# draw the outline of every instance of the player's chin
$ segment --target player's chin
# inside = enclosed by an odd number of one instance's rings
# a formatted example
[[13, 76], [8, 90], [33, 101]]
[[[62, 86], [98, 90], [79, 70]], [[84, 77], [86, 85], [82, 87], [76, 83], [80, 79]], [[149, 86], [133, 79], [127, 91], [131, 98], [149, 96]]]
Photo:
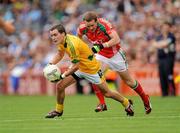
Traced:
[[59, 43], [57, 41], [53, 41], [53, 44], [57, 45]]
[[97, 30], [93, 29], [92, 28], [91, 32], [95, 32]]
[[60, 43], [56, 40], [51, 41], [54, 42], [52, 43], [56, 45]]

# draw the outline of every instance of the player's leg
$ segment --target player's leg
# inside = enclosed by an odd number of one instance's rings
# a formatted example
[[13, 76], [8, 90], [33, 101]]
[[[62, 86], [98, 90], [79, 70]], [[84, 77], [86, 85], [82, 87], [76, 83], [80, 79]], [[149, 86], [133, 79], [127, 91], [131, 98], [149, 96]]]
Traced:
[[141, 98], [144, 104], [145, 110], [147, 115], [148, 114], [150, 113], [152, 109], [149, 97], [144, 91], [142, 87], [139, 82], [131, 77], [128, 71], [129, 70], [124, 70], [126, 71], [118, 72], [118, 74], [119, 74], [121, 78], [125, 83], [126, 84], [136, 92]]
[[[128, 65], [126, 59], [125, 53], [120, 49], [120, 51], [115, 55], [111, 58], [109, 59], [108, 63], [107, 63], [112, 70], [117, 71], [120, 76], [123, 81], [124, 79], [124, 82], [138, 94], [141, 98], [144, 104], [145, 109], [146, 113], [146, 114], [150, 113], [152, 108], [151, 109], [150, 99], [149, 101], [149, 96], [146, 94], [145, 93], [139, 82], [138, 82], [131, 77], [128, 71]], [[105, 60], [104, 58], [103, 61]]]
[[[107, 105], [106, 107], [104, 96], [97, 86], [96, 85], [92, 83], [92, 86], [94, 91], [96, 95], [99, 100], [100, 104], [99, 103], [95, 110], [97, 112], [99, 112], [107, 110]], [[80, 71], [76, 71], [74, 75], [73, 73], [74, 80], [75, 78], [78, 82], [79, 78], [81, 78], [83, 77], [83, 75]]]
[[105, 97], [114, 99], [115, 100], [119, 102], [125, 107], [125, 111], [127, 112], [127, 115], [132, 116], [134, 115], [134, 112], [132, 108], [132, 104], [133, 104], [131, 100], [129, 100], [125, 97], [120, 94], [119, 92], [110, 90], [108, 87], [106, 82], [105, 81], [100, 84], [97, 84], [97, 85], [104, 95]]
[[[92, 84], [92, 88], [93, 88], [95, 94], [99, 101], [99, 103], [96, 108], [95, 111], [96, 112], [100, 112], [108, 110], [107, 109], [107, 107], [104, 96], [100, 90], [97, 86], [96, 84]], [[104, 73], [104, 69], [105, 71], [108, 66], [107, 64], [102, 62], [101, 65], [101, 69]], [[97, 57], [99, 55], [96, 55], [96, 59], [98, 60], [102, 60]]]
[[175, 95], [176, 89], [175, 84], [173, 76], [173, 70], [175, 61], [175, 57], [169, 57], [167, 62], [167, 59], [166, 62], [165, 68], [168, 68], [166, 69], [168, 81], [169, 92], [169, 95], [175, 96], [176, 94]]
[[119, 92], [115, 91], [113, 91], [109, 89], [103, 74], [101, 70], [100, 70], [95, 74], [89, 74], [78, 71], [79, 75], [83, 76], [84, 78], [94, 84], [96, 84], [101, 91], [104, 96], [110, 98], [111, 98], [119, 102], [125, 107], [125, 111], [127, 112], [127, 115], [133, 116], [134, 114], [132, 107], [132, 101], [127, 99], [128, 98], [123, 97]]
[[106, 111], [107, 110], [107, 106], [106, 105], [104, 96], [97, 86], [98, 85], [92, 84], [92, 88], [93, 88], [95, 94], [99, 101], [99, 103], [95, 109], [95, 112], [99, 112]]
[[45, 118], [53, 118], [57, 116], [59, 117], [60, 116], [63, 114], [64, 104], [65, 92], [65, 88], [76, 82], [76, 81], [73, 76], [69, 75], [71, 76], [68, 76], [62, 80], [59, 81], [56, 85], [56, 106], [55, 110], [52, 111], [47, 114]]
[[158, 63], [159, 76], [161, 88], [162, 96], [168, 96], [168, 76], [166, 71], [166, 67], [165, 69], [166, 65], [165, 66], [166, 62], [165, 64], [166, 60], [162, 59], [160, 59], [159, 58]]

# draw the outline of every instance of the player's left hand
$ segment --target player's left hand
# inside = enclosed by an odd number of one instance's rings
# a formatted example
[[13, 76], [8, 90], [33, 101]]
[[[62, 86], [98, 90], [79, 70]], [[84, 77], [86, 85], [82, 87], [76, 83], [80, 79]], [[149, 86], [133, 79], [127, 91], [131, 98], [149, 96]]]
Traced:
[[92, 48], [92, 50], [94, 53], [98, 53], [100, 50], [104, 48], [105, 47], [101, 44], [94, 44]]
[[50, 82], [55, 83], [56, 83], [63, 79], [62, 75], [60, 75], [61, 76], [57, 79]]

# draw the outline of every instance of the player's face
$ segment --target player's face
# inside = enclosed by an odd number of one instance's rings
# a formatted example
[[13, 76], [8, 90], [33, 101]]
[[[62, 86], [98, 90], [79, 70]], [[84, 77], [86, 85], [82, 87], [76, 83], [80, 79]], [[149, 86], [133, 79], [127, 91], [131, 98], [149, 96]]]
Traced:
[[92, 20], [89, 22], [85, 21], [86, 28], [92, 31], [92, 32], [96, 32], [95, 31], [97, 27], [97, 21], [93, 20]]
[[53, 29], [55, 30], [50, 31], [50, 37], [53, 43], [57, 45], [60, 44], [62, 44], [64, 41], [64, 37], [65, 37], [64, 33], [60, 34], [62, 33], [59, 33], [57, 29]]

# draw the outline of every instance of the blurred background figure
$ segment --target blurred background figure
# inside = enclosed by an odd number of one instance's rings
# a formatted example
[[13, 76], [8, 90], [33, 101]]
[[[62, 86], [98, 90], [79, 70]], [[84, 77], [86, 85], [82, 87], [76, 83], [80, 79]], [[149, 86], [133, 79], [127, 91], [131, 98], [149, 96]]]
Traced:
[[104, 73], [106, 80], [107, 83], [109, 88], [113, 90], [116, 90], [117, 89], [119, 85], [118, 84], [118, 74], [116, 72], [109, 69], [107, 69]]
[[20, 80], [23, 74], [27, 72], [28, 70], [32, 65], [32, 61], [31, 59], [27, 60], [26, 61], [26, 56], [22, 55], [21, 54], [21, 58], [17, 61], [17, 63], [13, 69], [12, 70], [10, 74], [10, 78], [12, 87], [14, 93], [16, 94], [18, 93], [18, 89], [20, 84]]
[[91, 86], [91, 83], [87, 81], [84, 79], [78, 79], [78, 82], [76, 82], [76, 89], [78, 94], [93, 94], [94, 93]]
[[11, 34], [15, 31], [15, 27], [13, 25], [13, 21], [6, 21], [2, 18], [0, 16], [0, 28], [7, 34]]
[[172, 24], [168, 22], [165, 22], [161, 25], [160, 30], [161, 28], [160, 35], [157, 36], [157, 41], [153, 42], [152, 46], [158, 49], [157, 57], [158, 59], [158, 64], [160, 80], [162, 93], [162, 96], [166, 96], [170, 95], [175, 96], [175, 85], [174, 81], [173, 72], [175, 63], [176, 47], [176, 38], [172, 30]]

